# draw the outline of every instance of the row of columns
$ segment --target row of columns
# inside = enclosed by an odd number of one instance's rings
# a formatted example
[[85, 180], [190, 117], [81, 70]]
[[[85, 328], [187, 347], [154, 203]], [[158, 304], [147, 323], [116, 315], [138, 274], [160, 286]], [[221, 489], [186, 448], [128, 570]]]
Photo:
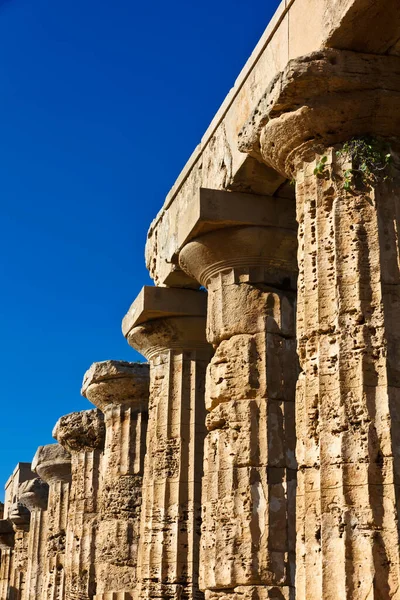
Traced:
[[[31, 510], [30, 546], [37, 556], [28, 568], [36, 596], [41, 579], [42, 599], [115, 598], [202, 598], [204, 589], [217, 596], [219, 588], [249, 586], [267, 589], [270, 596], [281, 589], [288, 599], [293, 586], [294, 540], [293, 504], [295, 495], [294, 421], [294, 393], [297, 370], [294, 336], [295, 236], [279, 231], [280, 240], [272, 237], [272, 230], [234, 228], [228, 232], [232, 264], [219, 261], [220, 236], [208, 236], [204, 248], [211, 267], [214, 262], [220, 266], [208, 278], [196, 273], [203, 285], [209, 287], [208, 317], [205, 291], [144, 287], [122, 323], [128, 342], [148, 359], [149, 365], [110, 361], [95, 363], [85, 375], [82, 392], [98, 409], [61, 417], [52, 433], [59, 443], [39, 448], [31, 466], [40, 478], [21, 490], [21, 501]], [[193, 274], [203, 258], [192, 241], [182, 255]], [[248, 264], [235, 265], [234, 253], [241, 248], [245, 238], [249, 246]], [[47, 507], [27, 497], [43, 487], [45, 481], [48, 487]], [[268, 274], [269, 264], [287, 259], [285, 272]], [[263, 239], [263, 256], [255, 257], [254, 250]], [[217, 314], [216, 307], [226, 304], [227, 313]]]
[[[293, 77], [293, 66], [258, 109], [250, 126], [259, 121], [247, 150], [295, 181], [297, 217], [291, 199], [258, 198], [260, 223], [249, 226], [236, 215], [234, 224], [227, 218], [209, 219], [186, 233], [179, 254], [179, 267], [205, 290], [144, 287], [123, 320], [123, 332], [129, 344], [147, 358], [148, 364], [109, 361], [94, 364], [85, 376], [82, 391], [97, 409], [60, 418], [53, 433], [59, 444], [40, 447], [31, 466], [40, 478], [20, 489], [20, 503], [0, 523], [1, 564], [0, 600], [6, 600], [14, 589], [18, 598], [122, 600], [201, 600], [294, 600], [318, 599], [387, 600], [399, 597], [400, 574], [398, 501], [399, 284], [399, 180], [396, 140], [387, 149], [394, 162], [390, 178], [356, 182], [349, 194], [348, 174], [357, 170], [356, 160], [346, 157], [345, 138], [352, 132], [389, 136], [384, 114], [397, 106], [388, 91], [380, 105], [376, 95], [398, 80], [397, 68], [385, 79], [378, 59], [374, 58], [374, 73], [361, 126], [347, 95], [354, 89], [354, 78], [364, 71], [366, 58], [328, 51], [299, 63], [299, 77]], [[334, 124], [321, 126], [322, 93], [340, 105], [329, 113]], [[336, 80], [333, 92], [317, 74], [325, 73]], [[344, 106], [351, 116], [345, 125], [340, 112]]]

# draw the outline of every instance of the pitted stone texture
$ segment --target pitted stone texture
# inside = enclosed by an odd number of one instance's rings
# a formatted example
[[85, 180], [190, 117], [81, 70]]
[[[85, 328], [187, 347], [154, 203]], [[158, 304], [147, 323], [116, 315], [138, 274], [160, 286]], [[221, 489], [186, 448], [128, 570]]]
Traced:
[[[206, 392], [206, 409], [211, 410], [222, 402], [244, 399], [264, 399], [268, 393], [269, 398], [280, 400], [287, 398], [293, 398], [298, 374], [298, 363], [296, 355], [296, 341], [292, 338], [285, 338], [279, 335], [267, 332], [253, 335], [234, 335], [230, 339], [221, 341], [209, 365]], [[288, 301], [283, 303], [292, 310], [292, 304]]]
[[13, 547], [14, 543], [14, 530], [11, 522], [7, 519], [0, 519], [0, 550], [6, 550]]
[[19, 496], [19, 488], [22, 483], [28, 480], [33, 479], [37, 476], [35, 474], [32, 470], [30, 462], [18, 462], [12, 474], [9, 478], [5, 486], [4, 518], [9, 517], [12, 505], [14, 504]]
[[[237, 142], [239, 132], [252, 113], [265, 89], [266, 84], [285, 68], [290, 60], [324, 48], [341, 48], [359, 53], [366, 52], [373, 54], [400, 54], [399, 27], [400, 17], [397, 4], [387, 0], [299, 0], [281, 2], [257, 46], [203, 137], [167, 197], [163, 207], [149, 229], [146, 251], [146, 265], [155, 284], [181, 287], [196, 285], [196, 281], [186, 275], [177, 267], [176, 246], [178, 232], [185, 217], [187, 207], [194, 203], [200, 187], [218, 190], [232, 190], [254, 194], [274, 194], [284, 180], [278, 173], [247, 154], [239, 152]], [[322, 73], [315, 89], [325, 78]], [[288, 131], [288, 139], [294, 136], [293, 131]]]
[[280, 588], [281, 597], [289, 596], [294, 584], [295, 521], [294, 516], [296, 477], [294, 413], [294, 399], [298, 368], [294, 335], [296, 263], [296, 232], [291, 218], [286, 229], [275, 227], [238, 227], [205, 234], [186, 245], [180, 253], [181, 267], [208, 288], [207, 338], [217, 348], [207, 371], [206, 398], [208, 434], [205, 445], [202, 503], [202, 526], [200, 568], [200, 585], [207, 595], [218, 595], [223, 588], [227, 597], [236, 598], [235, 588], [247, 585], [249, 598], [256, 583], [265, 589], [260, 594], [267, 598], [271, 585]]
[[[123, 328], [129, 343], [149, 359], [151, 376], [147, 446], [143, 487], [138, 597], [144, 600], [152, 598], [169, 599], [193, 599], [202, 597], [198, 584], [201, 489], [201, 482], [205, 428], [204, 389], [205, 371], [213, 350], [206, 340], [205, 331], [206, 293], [186, 290], [159, 289], [155, 291], [158, 301], [157, 307], [151, 302], [140, 303], [141, 311], [135, 318], [124, 322]], [[164, 318], [153, 319], [155, 307]], [[182, 300], [181, 306], [174, 303], [178, 297]], [[147, 315], [151, 318], [147, 322], [142, 319]]]
[[19, 502], [28, 509], [31, 513], [37, 508], [44, 510], [47, 508], [48, 500], [49, 488], [48, 484], [39, 478], [36, 478], [22, 483], [19, 489]]
[[136, 586], [140, 518], [142, 498], [142, 483], [147, 425], [149, 378], [149, 365], [141, 363], [130, 363], [119, 361], [105, 361], [100, 363], [94, 363], [85, 375], [82, 389], [82, 393], [104, 412], [106, 434], [105, 438], [104, 455], [101, 462], [101, 482], [97, 520], [95, 564], [96, 582], [96, 597], [126, 597], [133, 593]]
[[15, 532], [13, 548], [7, 559], [9, 571], [8, 578], [8, 587], [7, 597], [26, 598], [27, 590], [27, 574], [29, 563], [28, 544], [31, 515], [29, 511], [20, 501], [22, 482], [29, 482], [29, 479], [34, 476], [30, 463], [18, 463], [6, 485], [7, 516]]
[[40, 480], [34, 480], [35, 484], [32, 486], [26, 486], [21, 493], [21, 500], [28, 506], [31, 513], [28, 543], [28, 561], [26, 577], [26, 589], [25, 600], [35, 600], [42, 598], [44, 581], [44, 572], [46, 564], [46, 559], [45, 555], [46, 549], [47, 523], [47, 512], [48, 488], [46, 484]]
[[65, 599], [65, 564], [66, 534], [69, 511], [69, 501], [71, 477], [71, 455], [58, 443], [39, 447], [32, 462], [32, 469], [44, 480], [49, 484], [48, 507], [46, 513], [46, 546], [44, 552], [44, 561], [42, 591], [42, 600], [53, 600], [53, 598]]
[[117, 403], [123, 404], [125, 403], [130, 404], [134, 401], [139, 404], [142, 403], [146, 404], [148, 397], [149, 365], [145, 363], [133, 363], [122, 361], [107, 360], [102, 362], [94, 363], [91, 367], [85, 374], [81, 391], [82, 395], [86, 397], [105, 413], [108, 406]]
[[[150, 361], [165, 353], [168, 349], [179, 352], [183, 350], [209, 353], [210, 349], [206, 339], [205, 330], [205, 321], [204, 317], [198, 317], [185, 316], [181, 317], [172, 317], [164, 319], [155, 319], [139, 325], [131, 329], [127, 335], [127, 340], [129, 344], [143, 354]], [[205, 296], [202, 291], [197, 293]]]
[[[209, 232], [188, 243], [182, 250], [180, 254], [180, 263], [181, 267], [210, 291], [210, 282], [216, 280], [218, 276], [231, 277], [230, 284], [248, 283], [266, 285], [291, 290], [296, 289], [297, 262], [296, 257], [297, 248], [296, 227], [292, 219], [287, 218], [286, 228], [283, 222], [280, 227], [229, 227], [223, 230]], [[251, 308], [246, 309], [246, 304], [242, 304], [242, 309], [251, 314]], [[222, 304], [219, 309], [223, 310]]]
[[132, 592], [126, 591], [121, 591], [117, 592], [107, 592], [103, 594], [97, 594], [94, 596], [94, 600], [134, 600], [134, 595]]
[[214, 591], [207, 591], [205, 596], [206, 600], [229, 600], [233, 597], [238, 600], [294, 600], [295, 596], [294, 588], [281, 590], [283, 589], [279, 587], [258, 586], [241, 586], [237, 587], [232, 590]]
[[239, 134], [241, 152], [250, 152], [290, 178], [294, 176], [303, 159], [313, 161], [313, 149], [318, 145], [322, 148], [343, 142], [355, 135], [376, 135], [388, 138], [400, 137], [400, 119], [397, 108], [400, 89], [400, 63], [398, 57], [363, 54], [331, 49], [325, 49], [291, 61], [284, 70], [270, 84], [250, 119]]
[[9, 520], [14, 524], [14, 528], [17, 529], [21, 528], [27, 531], [29, 528], [30, 513], [28, 509], [22, 504], [20, 502], [18, 497], [16, 501], [11, 505], [9, 513]]
[[10, 548], [6, 548], [1, 546], [1, 536], [0, 539], [0, 600], [8, 600], [9, 596], [10, 581], [11, 577], [13, 557], [13, 550]]
[[66, 546], [65, 569], [66, 574], [65, 591], [66, 599], [91, 600], [96, 590], [96, 583], [95, 574], [96, 562], [95, 549], [98, 525], [99, 484], [102, 453], [104, 448], [105, 434], [104, 415], [97, 409], [69, 414], [60, 418], [53, 431], [53, 436], [67, 449], [71, 452], [71, 459], [72, 480], [69, 503], [69, 514], [66, 535]]
[[141, 535], [141, 598], [199, 598], [198, 586], [201, 483], [203, 444], [205, 434], [204, 387], [205, 372], [211, 349], [204, 348], [203, 354], [187, 351], [180, 352], [176, 350], [152, 359], [152, 375], [150, 417], [148, 437], [148, 451], [143, 488], [143, 515]]
[[105, 433], [104, 418], [102, 414], [99, 410], [93, 409], [69, 414], [60, 418], [53, 430], [53, 437], [67, 450], [71, 453], [81, 451], [98, 449], [102, 450], [104, 446]]
[[396, 598], [398, 594], [400, 561], [398, 527], [399, 510], [398, 489], [400, 470], [399, 437], [400, 292], [399, 244], [398, 237], [400, 206], [398, 169], [393, 165], [389, 179], [366, 188], [355, 183], [350, 194], [342, 187], [346, 169], [351, 168], [336, 152], [339, 147], [323, 150], [328, 159], [325, 175], [317, 177], [313, 171], [321, 156], [303, 164], [297, 175], [297, 213], [299, 225], [299, 265], [298, 338], [299, 356], [303, 372], [298, 382], [297, 413], [299, 480], [297, 494], [297, 567], [296, 586], [298, 599], [334, 597], [348, 599]]
[[27, 528], [16, 528], [14, 524], [15, 532], [12, 566], [10, 584], [10, 595], [15, 594], [20, 598], [25, 598], [26, 594], [27, 582], [28, 560], [28, 542], [29, 536]]
[[[206, 423], [209, 434], [207, 438], [207, 452], [218, 460], [218, 469], [222, 470], [234, 467], [259, 467], [263, 465], [268, 465], [272, 467], [285, 467], [296, 470], [295, 449], [296, 439], [286, 439], [285, 434], [294, 430], [295, 410], [294, 402], [278, 400], [266, 403], [264, 399], [248, 400], [228, 400], [221, 404], [207, 415]], [[215, 465], [211, 464], [207, 466], [211, 472], [215, 470]], [[208, 460], [206, 452], [205, 460]]]
[[32, 470], [38, 474], [41, 479], [50, 484], [54, 481], [63, 481], [69, 483], [71, 479], [71, 454], [59, 444], [50, 444], [48, 445], [39, 447], [32, 461]]

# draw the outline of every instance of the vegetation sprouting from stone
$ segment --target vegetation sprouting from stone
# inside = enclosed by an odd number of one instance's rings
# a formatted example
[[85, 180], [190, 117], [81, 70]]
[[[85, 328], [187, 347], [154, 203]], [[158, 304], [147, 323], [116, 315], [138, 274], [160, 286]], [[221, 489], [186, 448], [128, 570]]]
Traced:
[[341, 149], [336, 151], [336, 155], [345, 159], [351, 162], [352, 167], [346, 170], [344, 174], [343, 188], [350, 192], [357, 182], [367, 187], [377, 182], [386, 180], [389, 176], [389, 168], [392, 161], [392, 157], [389, 146], [386, 142], [370, 136], [363, 136], [361, 137], [355, 137], [344, 143]]

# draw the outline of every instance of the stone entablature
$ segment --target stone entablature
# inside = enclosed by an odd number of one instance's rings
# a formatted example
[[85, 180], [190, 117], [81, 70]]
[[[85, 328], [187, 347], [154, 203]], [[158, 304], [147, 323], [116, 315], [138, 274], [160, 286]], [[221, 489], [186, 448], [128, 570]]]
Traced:
[[[168, 195], [162, 208], [150, 227], [146, 247], [146, 263], [151, 276], [157, 285], [184, 287], [193, 287], [196, 283], [181, 271], [176, 253], [179, 249], [176, 237], [183, 223], [182, 215], [191, 207], [201, 188], [232, 191], [262, 195], [286, 195], [285, 178], [279, 172], [254, 158], [252, 154], [242, 153], [238, 146], [238, 134], [252, 114], [270, 82], [285, 69], [289, 61], [318, 50], [328, 47], [380, 54], [400, 54], [398, 35], [400, 24], [399, 12], [396, 3], [385, 0], [283, 0], [260, 41], [188, 162]], [[379, 35], [372, 35], [371, 31], [379, 31]]]

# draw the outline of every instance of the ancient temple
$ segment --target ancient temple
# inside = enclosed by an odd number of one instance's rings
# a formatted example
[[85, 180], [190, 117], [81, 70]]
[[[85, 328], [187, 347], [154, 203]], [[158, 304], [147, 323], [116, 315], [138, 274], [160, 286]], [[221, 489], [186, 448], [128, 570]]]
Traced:
[[61, 417], [53, 429], [54, 444], [39, 447], [31, 464], [19, 463], [7, 483], [4, 507], [0, 505], [0, 600], [400, 600], [400, 4], [393, 0], [284, 0], [149, 229], [146, 251], [147, 266], [155, 286], [144, 286], [121, 322], [127, 343], [144, 356], [142, 364], [112, 360], [94, 363], [83, 377], [82, 393], [95, 408]]

